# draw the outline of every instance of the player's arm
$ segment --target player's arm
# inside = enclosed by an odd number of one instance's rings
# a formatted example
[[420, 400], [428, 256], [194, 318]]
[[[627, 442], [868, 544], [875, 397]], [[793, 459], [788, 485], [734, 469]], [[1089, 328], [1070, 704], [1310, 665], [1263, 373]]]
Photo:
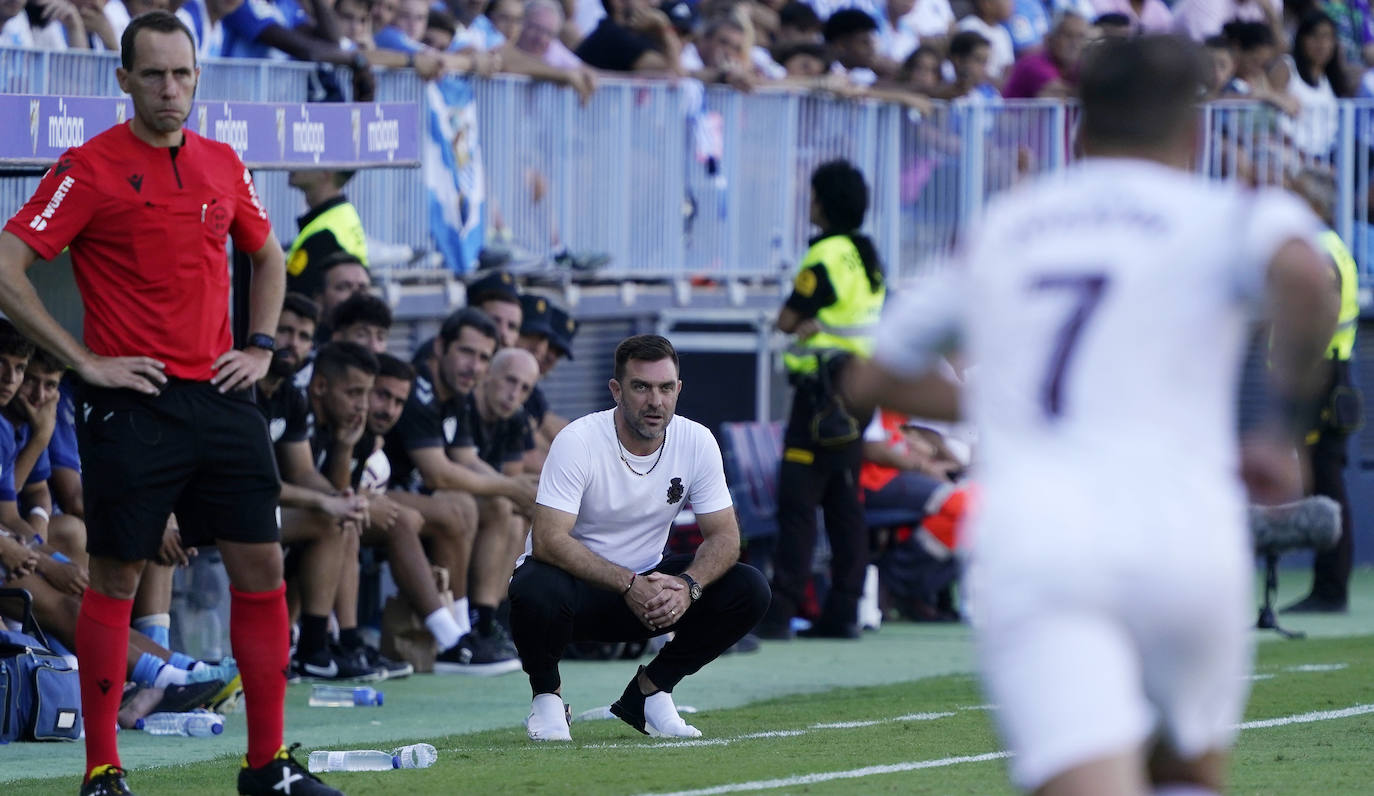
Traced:
[[[274, 339], [285, 292], [285, 265], [283, 251], [274, 234], [269, 230], [262, 245], [250, 254], [252, 273], [249, 291], [249, 334], [263, 334]], [[244, 389], [265, 377], [273, 354], [268, 349], [249, 347], [242, 350], [232, 350], [221, 355], [214, 364], [215, 374], [211, 381], [222, 391]]]
[[32, 540], [37, 533], [33, 526], [20, 516], [17, 500], [10, 500], [0, 501], [0, 528], [7, 530], [24, 542]]
[[1329, 273], [1323, 255], [1305, 240], [1293, 239], [1281, 246], [1269, 264], [1267, 286], [1268, 316], [1272, 325], [1270, 372], [1279, 399], [1302, 403], [1318, 393], [1322, 386], [1324, 352], [1335, 330], [1339, 315], [1339, 295], [1331, 291]]
[[624, 593], [633, 580], [637, 586], [642, 579], [628, 568], [615, 564], [595, 553], [571, 535], [578, 515], [541, 505], [535, 505], [531, 532], [532, 554], [537, 560], [554, 566], [608, 591]]
[[45, 434], [37, 430], [31, 433], [23, 448], [18, 451], [13, 468], [13, 475], [16, 484], [26, 484], [33, 472], [35, 466], [46, 451], [51, 434], [51, 429]]
[[741, 542], [738, 522], [733, 506], [718, 511], [695, 515], [704, 540], [698, 547], [692, 562], [685, 572], [704, 587], [717, 579], [737, 561]]
[[84, 519], [84, 494], [82, 488], [80, 472], [69, 467], [54, 466], [52, 475], [49, 481], [50, 492], [58, 506], [66, 513]]
[[47, 538], [47, 530], [52, 511], [52, 497], [46, 480], [26, 484], [20, 492], [20, 503], [26, 510], [25, 519], [38, 535]]
[[428, 447], [408, 450], [408, 454], [423, 477], [425, 485], [432, 490], [447, 489], [467, 492], [473, 495], [507, 497], [518, 501], [525, 500], [532, 501], [532, 492], [519, 481], [500, 474], [478, 459], [482, 467], [471, 467], [449, 458], [442, 447]]

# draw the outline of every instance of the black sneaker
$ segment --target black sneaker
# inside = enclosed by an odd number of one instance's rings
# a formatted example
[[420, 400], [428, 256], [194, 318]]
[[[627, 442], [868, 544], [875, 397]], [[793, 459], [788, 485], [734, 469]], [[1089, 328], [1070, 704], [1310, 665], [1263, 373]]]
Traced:
[[289, 749], [282, 747], [271, 762], [259, 768], [249, 768], [245, 757], [242, 763], [238, 778], [238, 793], [247, 796], [343, 796], [342, 792], [326, 785], [295, 760], [292, 754], [301, 744], [295, 744]]
[[121, 768], [113, 766], [104, 766], [97, 769], [99, 773], [95, 773], [81, 785], [80, 796], [133, 796], [133, 792], [128, 787], [124, 779], [126, 772]]
[[404, 661], [396, 661], [386, 657], [377, 649], [365, 644], [353, 651], [360, 654], [367, 665], [383, 673], [383, 679], [398, 679], [406, 677], [414, 673], [414, 668], [411, 663]]
[[482, 635], [475, 631], [469, 632], [461, 638], [458, 644], [439, 653], [434, 662], [434, 673], [450, 673], [491, 676], [513, 672], [521, 669], [521, 662], [508, 636], [499, 630], [489, 635]]
[[189, 683], [185, 685], [173, 685], [165, 688], [161, 701], [153, 708], [152, 713], [163, 712], [179, 713], [192, 711], [199, 708], [208, 708], [227, 684], [220, 680], [211, 680], [199, 683]]
[[335, 682], [339, 681], [358, 682], [369, 682], [381, 680], [385, 676], [383, 672], [370, 665], [360, 653], [345, 651], [336, 647], [326, 647], [306, 657], [297, 656], [292, 658], [290, 665], [291, 674], [304, 680]]

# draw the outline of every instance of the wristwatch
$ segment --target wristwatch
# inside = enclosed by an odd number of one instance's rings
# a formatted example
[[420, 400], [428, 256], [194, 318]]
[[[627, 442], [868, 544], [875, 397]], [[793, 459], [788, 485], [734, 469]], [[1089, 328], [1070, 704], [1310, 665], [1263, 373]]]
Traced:
[[688, 593], [690, 598], [693, 603], [697, 601], [701, 596], [703, 591], [702, 586], [693, 578], [685, 572], [677, 576], [685, 581], [688, 587]]
[[249, 335], [244, 348], [255, 347], [271, 352], [275, 352], [275, 339], [270, 335], [263, 333], [256, 333]]

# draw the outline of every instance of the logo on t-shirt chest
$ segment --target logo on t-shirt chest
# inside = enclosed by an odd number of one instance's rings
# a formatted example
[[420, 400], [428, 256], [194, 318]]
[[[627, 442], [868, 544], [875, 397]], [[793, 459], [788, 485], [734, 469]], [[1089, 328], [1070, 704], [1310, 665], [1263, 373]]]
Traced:
[[217, 237], [224, 237], [229, 231], [231, 220], [229, 209], [223, 203], [212, 202], [207, 209], [204, 221], [211, 234]]
[[680, 477], [673, 477], [667, 490], [667, 503], [671, 504], [675, 504], [682, 500], [685, 492], [685, 488]]
[[458, 421], [456, 417], [445, 417], [443, 421], [442, 425], [446, 443], [452, 445], [455, 439], [458, 425]]

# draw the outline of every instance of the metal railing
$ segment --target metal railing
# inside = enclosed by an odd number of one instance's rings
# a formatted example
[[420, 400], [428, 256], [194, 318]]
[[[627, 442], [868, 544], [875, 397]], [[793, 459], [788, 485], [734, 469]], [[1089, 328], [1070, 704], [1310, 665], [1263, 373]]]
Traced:
[[[1056, 101], [1014, 101], [991, 105], [938, 103], [927, 112], [776, 88], [746, 94], [685, 80], [676, 83], [607, 79], [585, 106], [568, 90], [513, 76], [475, 81], [477, 127], [485, 168], [488, 235], [542, 258], [564, 247], [611, 254], [610, 277], [781, 278], [793, 268], [809, 235], [808, 178], [816, 164], [844, 156], [864, 170], [872, 186], [867, 228], [895, 279], [915, 276], [947, 255], [961, 226], [994, 194], [1032, 176], [1061, 169], [1072, 160], [1076, 108]], [[1370, 152], [1374, 142], [1374, 101], [1343, 101], [1331, 110], [1292, 120], [1265, 106], [1228, 102], [1209, 104], [1204, 111], [1199, 171], [1221, 178], [1280, 184], [1306, 166], [1334, 174], [1338, 188], [1334, 225], [1353, 251], [1365, 277], [1374, 276], [1374, 238], [1370, 229]], [[371, 237], [424, 250], [430, 248], [424, 186], [418, 169], [375, 169], [360, 172], [348, 188]], [[117, 95], [112, 55], [0, 49], [0, 92]], [[203, 64], [200, 100], [306, 101], [317, 66], [299, 63], [218, 59]], [[260, 192], [281, 238], [290, 239], [304, 206], [282, 172], [260, 174]], [[378, 70], [378, 100], [426, 102], [422, 82], [410, 71]], [[0, 215], [12, 213], [34, 187], [32, 178], [0, 180]]]

